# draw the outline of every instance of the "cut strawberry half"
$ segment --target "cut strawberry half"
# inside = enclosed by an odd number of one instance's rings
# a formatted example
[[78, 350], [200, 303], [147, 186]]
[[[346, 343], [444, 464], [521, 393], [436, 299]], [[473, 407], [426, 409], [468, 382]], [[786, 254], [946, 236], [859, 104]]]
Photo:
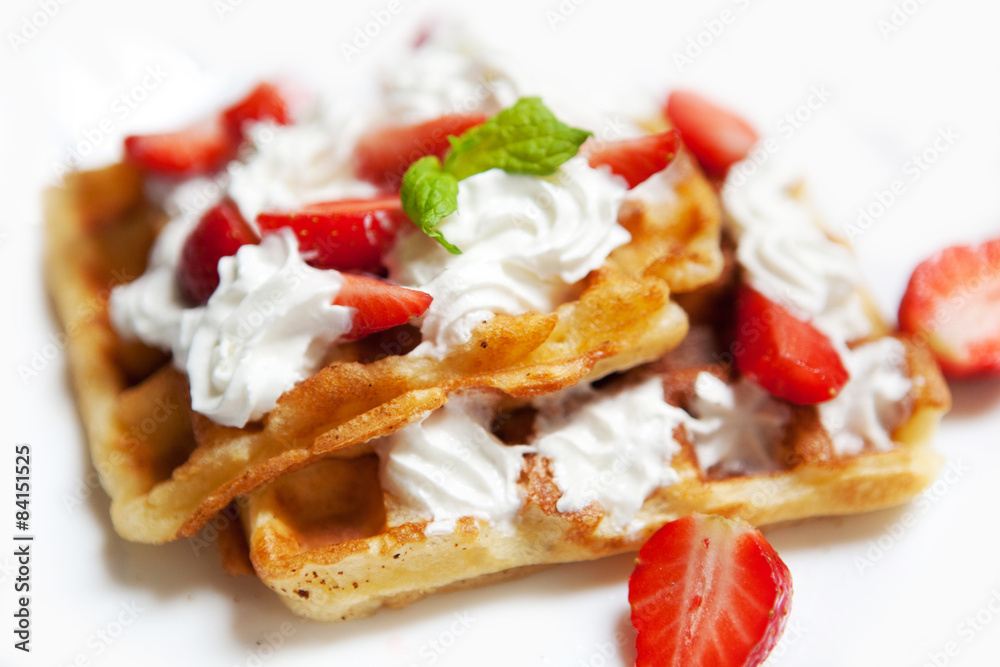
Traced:
[[404, 173], [412, 163], [427, 155], [442, 157], [450, 146], [448, 136], [459, 136], [469, 129], [485, 122], [487, 116], [480, 114], [452, 114], [414, 125], [389, 127], [373, 130], [360, 138], [355, 148], [355, 164], [358, 177], [393, 191], [399, 190]]
[[179, 177], [210, 173], [219, 169], [237, 154], [238, 144], [220, 122], [212, 120], [177, 132], [157, 134], [127, 136], [124, 141], [125, 160], [143, 170], [166, 176]]
[[656, 532], [639, 551], [636, 567], [629, 581], [629, 598], [632, 623], [637, 631], [637, 667], [749, 667], [761, 664], [777, 643], [784, 629], [791, 606], [792, 584], [788, 568], [760, 533], [747, 524], [719, 516], [694, 514], [669, 523]]
[[954, 246], [941, 251], [918, 265], [912, 274], [899, 308], [899, 323], [902, 330], [918, 335], [927, 342], [947, 376], [957, 378], [1000, 373], [1000, 238], [975, 246]]
[[290, 123], [291, 117], [286, 100], [275, 85], [268, 83], [260, 83], [245, 97], [222, 112], [222, 120], [227, 129], [236, 136], [243, 138], [245, 123], [252, 122], [270, 121], [282, 125]]
[[583, 149], [587, 154], [590, 166], [594, 168], [604, 165], [610, 167], [611, 171], [625, 179], [630, 189], [635, 187], [656, 173], [663, 170], [674, 160], [680, 145], [680, 135], [675, 129], [661, 133], [607, 143], [602, 148], [591, 150], [585, 145]]
[[356, 309], [351, 330], [340, 339], [346, 341], [358, 340], [370, 334], [404, 324], [426, 312], [434, 298], [429, 294], [416, 290], [401, 287], [377, 279], [343, 273], [344, 284], [334, 301], [335, 305], [349, 306]]
[[669, 95], [665, 110], [670, 121], [679, 131], [684, 144], [710, 176], [723, 177], [731, 165], [745, 158], [758, 140], [758, 134], [750, 124], [735, 114], [690, 91], [676, 90]]
[[275, 86], [266, 83], [259, 85], [245, 97], [213, 118], [177, 132], [143, 135], [132, 135], [125, 138], [124, 145], [126, 161], [145, 171], [172, 177], [184, 177], [215, 172], [236, 156], [243, 137], [244, 124], [250, 121], [270, 120], [283, 124], [291, 121], [287, 105]]
[[258, 216], [257, 223], [263, 234], [272, 233], [283, 227], [290, 227], [298, 237], [300, 252], [310, 265], [319, 268], [347, 271], [355, 270], [376, 273], [382, 269], [382, 255], [391, 245], [398, 231], [408, 220], [402, 209], [399, 197], [392, 195], [373, 199], [353, 199], [313, 204], [292, 212], [265, 212]]
[[227, 198], [205, 212], [199, 222], [184, 243], [177, 271], [178, 284], [183, 298], [191, 305], [204, 305], [219, 285], [218, 263], [222, 257], [234, 255], [241, 246], [258, 242], [257, 236], [245, 220], [236, 205]]
[[737, 293], [735, 358], [738, 370], [773, 395], [796, 404], [807, 405], [830, 400], [837, 395], [850, 378], [838, 353], [827, 336], [810, 324], [797, 318], [786, 309], [746, 285], [741, 285]]

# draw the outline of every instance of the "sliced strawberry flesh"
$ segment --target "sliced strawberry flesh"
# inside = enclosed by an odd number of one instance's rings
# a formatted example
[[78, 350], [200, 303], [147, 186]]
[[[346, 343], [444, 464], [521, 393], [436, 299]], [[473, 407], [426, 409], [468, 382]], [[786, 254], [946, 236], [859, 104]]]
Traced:
[[810, 323], [797, 318], [785, 308], [746, 285], [741, 285], [737, 292], [735, 357], [738, 370], [775, 396], [803, 406], [833, 399], [848, 381], [849, 375], [837, 351], [830, 342], [829, 338]]
[[351, 330], [340, 339], [346, 341], [358, 340], [370, 334], [404, 324], [421, 315], [429, 308], [433, 299], [429, 294], [419, 291], [394, 285], [377, 279], [343, 273], [344, 283], [333, 304], [351, 307], [356, 309]]
[[353, 199], [313, 204], [291, 212], [264, 212], [257, 217], [257, 224], [263, 234], [272, 233], [283, 227], [290, 227], [298, 237], [300, 251], [309, 264], [318, 268], [377, 273], [382, 269], [382, 256], [392, 244], [399, 229], [409, 221], [403, 212], [399, 197], [391, 195], [372, 199]]
[[588, 156], [588, 161], [591, 167], [596, 168], [603, 165], [610, 167], [611, 171], [625, 179], [630, 189], [640, 184], [656, 173], [663, 170], [674, 160], [680, 145], [680, 135], [675, 129], [661, 133], [607, 143], [603, 146], [590, 149], [587, 144], [582, 148]]
[[238, 145], [219, 122], [211, 121], [181, 131], [158, 134], [127, 136], [124, 141], [125, 159], [131, 164], [143, 170], [167, 176], [180, 177], [210, 173], [219, 169], [235, 156]]
[[954, 246], [941, 251], [918, 265], [912, 274], [899, 308], [899, 323], [901, 329], [924, 339], [933, 351], [946, 375], [953, 378], [1000, 374], [1000, 238], [975, 246]]
[[397, 191], [401, 184], [403, 175], [411, 164], [421, 158], [430, 155], [443, 156], [450, 146], [448, 136], [459, 136], [467, 130], [485, 122], [486, 116], [479, 114], [452, 114], [414, 125], [388, 127], [372, 130], [360, 138], [355, 148], [355, 164], [358, 177], [391, 191]]
[[184, 299], [191, 305], [204, 305], [219, 285], [218, 263], [222, 257], [234, 255], [241, 246], [258, 242], [257, 236], [244, 219], [236, 205], [227, 198], [204, 213], [198, 224], [185, 241], [177, 271], [178, 286]]
[[275, 85], [268, 83], [260, 83], [247, 96], [222, 112], [222, 120], [227, 129], [236, 136], [243, 137], [246, 123], [251, 122], [271, 121], [284, 126], [292, 121], [286, 100]]
[[665, 110], [670, 121], [679, 131], [684, 144], [710, 176], [723, 177], [731, 165], [745, 158], [759, 138], [753, 127], [739, 116], [691, 91], [677, 90], [669, 95]]
[[632, 609], [631, 620], [637, 631], [637, 667], [752, 666], [761, 664], [777, 643], [786, 624], [791, 605], [792, 582], [788, 569], [762, 535], [747, 524], [718, 516], [693, 514], [667, 524], [649, 539], [639, 552], [636, 567], [629, 581], [629, 599]]

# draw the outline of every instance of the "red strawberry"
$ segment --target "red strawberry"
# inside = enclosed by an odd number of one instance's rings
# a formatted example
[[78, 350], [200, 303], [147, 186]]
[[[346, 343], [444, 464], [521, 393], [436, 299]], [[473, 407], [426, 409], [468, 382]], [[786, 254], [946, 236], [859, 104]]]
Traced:
[[738, 289], [736, 311], [736, 363], [738, 370], [775, 396], [796, 404], [805, 405], [826, 401], [836, 396], [850, 378], [838, 353], [826, 336], [811, 324], [797, 318], [782, 306], [773, 302], [752, 288], [743, 285]]
[[629, 600], [632, 610], [631, 621], [638, 631], [636, 667], [749, 667], [761, 664], [776, 644], [784, 629], [791, 606], [792, 583], [789, 570], [761, 534], [746, 523], [712, 515], [693, 514], [667, 524], [655, 533], [639, 551], [636, 567], [629, 581]]
[[442, 157], [450, 146], [448, 136], [459, 136], [467, 130], [486, 121], [486, 116], [479, 114], [452, 114], [414, 125], [387, 127], [371, 131], [360, 138], [355, 148], [356, 173], [361, 178], [394, 191], [399, 189], [404, 173], [413, 162], [427, 155]]
[[291, 118], [287, 103], [275, 85], [268, 83], [260, 83], [243, 99], [223, 111], [222, 116], [223, 123], [230, 132], [237, 136], [242, 137], [245, 123], [252, 121], [262, 121], [269, 120], [281, 125], [289, 124]]
[[1000, 373], [1000, 238], [975, 246], [958, 246], [945, 249], [918, 265], [912, 275], [900, 305], [899, 322], [901, 329], [918, 335], [925, 339], [935, 354], [945, 374], [953, 378]]
[[609, 166], [612, 172], [624, 178], [628, 182], [629, 188], [633, 188], [646, 180], [654, 174], [666, 168], [674, 160], [680, 144], [680, 134], [675, 130], [669, 130], [662, 133], [608, 143], [600, 149], [590, 150], [585, 146], [590, 166], [594, 168], [603, 165]]
[[242, 245], [258, 243], [256, 235], [244, 219], [236, 205], [227, 198], [207, 211], [185, 241], [178, 267], [178, 283], [183, 297], [192, 305], [204, 305], [219, 285], [218, 263], [222, 257], [234, 255]]
[[238, 144], [218, 121], [210, 121], [176, 132], [145, 135], [134, 135], [124, 138], [125, 160], [143, 170], [167, 176], [181, 177], [209, 173], [219, 169], [235, 156]]
[[400, 227], [409, 221], [402, 211], [399, 196], [386, 196], [375, 199], [352, 199], [313, 204], [296, 211], [285, 213], [261, 213], [256, 222], [264, 234], [273, 232], [283, 227], [289, 227], [295, 231], [302, 254], [312, 266], [347, 271], [351, 270], [377, 272], [382, 268], [381, 257], [392, 243]]
[[403, 324], [423, 314], [429, 307], [433, 299], [429, 294], [419, 291], [398, 286], [376, 279], [345, 273], [343, 277], [345, 282], [333, 304], [356, 308], [351, 331], [344, 335], [341, 339], [347, 341], [358, 340], [370, 334]]
[[690, 91], [679, 90], [671, 93], [666, 104], [666, 113], [671, 122], [679, 131], [684, 143], [708, 174], [722, 178], [731, 165], [745, 158], [758, 139], [758, 135], [752, 126], [735, 114]]

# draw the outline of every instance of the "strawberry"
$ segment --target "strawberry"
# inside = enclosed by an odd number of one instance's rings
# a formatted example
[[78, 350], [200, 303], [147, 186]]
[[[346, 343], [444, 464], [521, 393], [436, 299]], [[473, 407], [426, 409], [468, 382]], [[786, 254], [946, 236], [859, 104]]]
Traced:
[[670, 121], [679, 131], [684, 144], [710, 176], [723, 177], [731, 165], [745, 158], [758, 139], [758, 135], [752, 126], [735, 114], [690, 91], [678, 90], [669, 95], [665, 110]]
[[429, 294], [416, 290], [400, 287], [377, 279], [344, 273], [344, 284], [334, 302], [335, 305], [349, 306], [358, 310], [354, 316], [352, 329], [340, 339], [344, 341], [358, 340], [370, 334], [403, 324], [423, 314], [429, 307], [433, 299]]
[[284, 125], [291, 120], [286, 104], [274, 85], [264, 83], [259, 85], [245, 97], [213, 118], [177, 132], [145, 135], [131, 135], [124, 139], [125, 159], [142, 170], [170, 177], [183, 177], [210, 173], [219, 169], [235, 156], [244, 137], [243, 132], [245, 122], [257, 120], [271, 120]]
[[915, 334], [926, 340], [947, 376], [954, 378], [1000, 373], [1000, 238], [975, 246], [956, 246], [945, 249], [919, 264], [913, 272], [899, 308], [899, 323], [902, 330]]
[[679, 148], [681, 135], [675, 130], [669, 130], [662, 133], [608, 143], [602, 148], [591, 150], [583, 149], [587, 152], [589, 165], [594, 168], [606, 164], [613, 173], [623, 177], [628, 183], [630, 189], [635, 187], [656, 173], [666, 168], [673, 160]]
[[736, 317], [736, 340], [734, 351], [738, 370], [775, 396], [796, 404], [807, 405], [826, 401], [836, 396], [850, 378], [837, 351], [826, 336], [811, 324], [797, 318], [786, 309], [746, 285], [742, 285], [737, 292]]
[[441, 158], [450, 146], [448, 136], [459, 136], [467, 130], [486, 121], [486, 116], [479, 114], [452, 114], [414, 125], [388, 127], [369, 131], [357, 141], [354, 154], [357, 176], [377, 185], [384, 185], [390, 190], [397, 191], [408, 167], [417, 160], [428, 155], [435, 155]]
[[176, 132], [145, 135], [132, 135], [125, 138], [124, 149], [126, 161], [143, 170], [166, 176], [179, 177], [210, 173], [219, 169], [235, 156], [238, 145], [220, 122], [210, 121]]
[[218, 262], [222, 257], [234, 255], [241, 246], [258, 242], [256, 235], [245, 220], [236, 205], [231, 200], [225, 199], [204, 213], [198, 224], [185, 241], [178, 266], [178, 282], [181, 293], [187, 302], [193, 305], [205, 305], [219, 284]]
[[746, 523], [712, 515], [693, 514], [667, 524], [657, 531], [639, 551], [635, 569], [629, 580], [629, 598], [632, 623], [637, 631], [637, 667], [716, 667], [755, 666], [761, 664], [776, 644], [784, 629], [791, 606], [792, 583], [788, 568], [760, 533]]
[[375, 199], [352, 199], [313, 204], [292, 212], [265, 212], [258, 216], [257, 223], [263, 234], [273, 232], [285, 226], [294, 230], [299, 240], [299, 249], [310, 264], [318, 268], [331, 268], [343, 271], [355, 270], [376, 273], [382, 269], [381, 257], [392, 243], [400, 227], [408, 222], [398, 196], [387, 196]]
[[234, 135], [242, 138], [245, 123], [253, 121], [263, 121], [268, 120], [281, 125], [285, 125], [292, 121], [286, 100], [281, 95], [277, 87], [269, 83], [260, 83], [247, 96], [222, 112], [222, 121], [226, 128]]

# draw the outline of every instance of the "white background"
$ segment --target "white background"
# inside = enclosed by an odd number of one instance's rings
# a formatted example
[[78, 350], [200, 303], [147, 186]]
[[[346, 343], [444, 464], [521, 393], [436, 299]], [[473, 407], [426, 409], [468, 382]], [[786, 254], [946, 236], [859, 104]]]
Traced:
[[[125, 132], [169, 128], [210, 100], [266, 75], [294, 73], [319, 85], [364, 77], [399, 49], [428, 16], [459, 16], [490, 41], [608, 101], [663, 94], [675, 85], [694, 87], [738, 109], [781, 148], [772, 158], [800, 166], [823, 215], [840, 231], [898, 178], [904, 190], [854, 243], [883, 312], [892, 318], [913, 265], [939, 247], [1000, 235], [1000, 90], [999, 5], [986, 0], [918, 3], [885, 0], [806, 3], [789, 0], [670, 2], [630, 0], [523, 0], [485, 3], [409, 0], [349, 63], [340, 49], [390, 3], [382, 0], [349, 3], [183, 0], [153, 4], [115, 0], [71, 0], [45, 18], [40, 0], [4, 0], [0, 16], [0, 212], [0, 262], [4, 303], [0, 477], [0, 665], [337, 665], [629, 665], [634, 659], [626, 593], [631, 556], [566, 566], [508, 585], [444, 596], [356, 623], [327, 625], [298, 621], [254, 578], [226, 579], [213, 552], [196, 553], [187, 541], [156, 548], [125, 543], [111, 531], [104, 492], [86, 486], [89, 467], [60, 352], [30, 378], [18, 372], [56, 339], [41, 276], [40, 190], [53, 179], [53, 164], [84, 137], [94, 138], [97, 159], [114, 160]], [[958, 472], [911, 506], [861, 517], [811, 521], [771, 528], [765, 532], [791, 568], [796, 586], [791, 624], [770, 665], [991, 665], [1000, 663], [1000, 542], [996, 510], [1000, 467], [1000, 380], [953, 385], [955, 408], [943, 423], [936, 445]], [[32, 446], [32, 654], [13, 651], [13, 526], [13, 447], [21, 442]], [[114, 100], [141, 83], [147, 67], [158, 65], [168, 74], [122, 119]], [[936, 161], [915, 178], [906, 163], [929, 149]], [[815, 86], [827, 90], [830, 98], [810, 112], [803, 108]], [[789, 137], [780, 122], [796, 110], [806, 119]], [[948, 129], [958, 137], [942, 152], [933, 152], [935, 136]], [[683, 66], [675, 59], [691, 41], [705, 45]], [[114, 118], [110, 134], [94, 134], [103, 118]], [[67, 497], [87, 496], [80, 506], [68, 506]], [[29, 35], [15, 50], [10, 34]], [[730, 23], [714, 23], [726, 9]]]

